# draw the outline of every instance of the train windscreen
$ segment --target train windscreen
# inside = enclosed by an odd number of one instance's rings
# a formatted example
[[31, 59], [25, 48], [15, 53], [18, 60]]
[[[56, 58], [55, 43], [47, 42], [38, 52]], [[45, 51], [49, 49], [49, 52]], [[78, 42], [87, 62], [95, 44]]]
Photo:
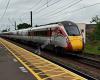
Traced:
[[68, 35], [71, 36], [79, 36], [80, 34], [79, 30], [77, 26], [72, 25], [70, 26], [65, 27], [65, 29]]
[[80, 32], [78, 26], [74, 23], [70, 21], [63, 21], [62, 23], [66, 31], [69, 36], [79, 36], [80, 34]]

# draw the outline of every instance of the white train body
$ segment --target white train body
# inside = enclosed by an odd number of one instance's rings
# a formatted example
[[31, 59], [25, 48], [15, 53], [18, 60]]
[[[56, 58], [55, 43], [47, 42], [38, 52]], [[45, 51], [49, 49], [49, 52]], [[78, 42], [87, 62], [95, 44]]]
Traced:
[[10, 32], [3, 33], [2, 35], [3, 37], [7, 37], [12, 38], [18, 40], [25, 41], [30, 42], [28, 41], [35, 43], [39, 43], [41, 45], [54, 45], [56, 47], [61, 47], [67, 49], [65, 50], [78, 51], [82, 51], [82, 50], [84, 46], [84, 41], [82, 35], [81, 35], [79, 30], [76, 24], [72, 22], [68, 21], [64, 21], [64, 22], [53, 23], [51, 24], [43, 25], [36, 27], [34, 27], [26, 29], [18, 30]]

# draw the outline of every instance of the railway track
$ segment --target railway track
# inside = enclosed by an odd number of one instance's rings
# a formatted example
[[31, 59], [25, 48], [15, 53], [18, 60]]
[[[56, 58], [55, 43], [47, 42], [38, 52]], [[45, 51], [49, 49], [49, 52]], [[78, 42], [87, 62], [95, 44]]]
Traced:
[[[48, 56], [48, 54], [44, 53], [40, 55], [41, 56], [59, 65], [62, 66], [65, 68], [70, 70], [82, 76], [84, 76], [86, 78], [90, 80], [97, 80], [100, 79], [99, 74], [100, 72], [99, 73], [97, 72], [98, 73], [98, 77], [93, 75], [93, 74], [88, 73], [85, 71], [81, 69], [77, 69], [75, 67], [73, 67], [74, 65], [72, 65], [73, 63], [72, 64], [68, 64], [68, 62], [70, 63], [71, 62], [74, 61], [74, 62], [80, 62], [80, 63], [89, 66], [90, 68], [92, 67], [95, 68], [95, 69], [100, 71], [100, 68], [98, 66], [95, 67], [96, 66], [90, 65], [90, 63], [89, 64], [85, 62], [82, 61], [78, 61], [81, 60], [78, 58], [79, 60], [78, 60], [74, 58], [74, 59], [73, 58], [70, 58], [70, 59], [73, 59], [73, 60], [70, 61], [69, 59], [69, 57], [66, 57], [66, 58], [68, 58], [68, 59], [63, 59], [63, 58], [58, 56], [58, 57], [55, 57], [55, 55], [53, 55], [52, 56], [50, 55]], [[56, 55], [57, 56], [57, 55]], [[71, 56], [72, 57], [72, 56]], [[64, 57], [65, 58], [65, 57]], [[67, 60], [68, 60], [68, 61]], [[67, 62], [66, 62], [67, 61]], [[84, 67], [83, 67], [84, 68]]]
[[57, 58], [53, 57], [52, 58], [50, 57], [42, 56], [42, 57], [47, 59], [63, 67], [67, 69], [80, 75], [88, 79], [89, 80], [98, 80], [94, 77], [90, 76], [90, 75], [76, 69], [68, 65], [67, 65], [61, 60]]
[[[64, 57], [60, 57], [56, 55], [46, 52], [41, 52], [41, 54], [37, 54], [57, 64], [61, 66], [74, 72], [80, 75], [85, 77], [86, 78], [90, 80], [99, 80], [100, 79], [99, 75], [100, 74], [96, 71], [99, 71], [100, 71], [100, 66], [97, 64], [99, 64], [98, 61], [94, 61], [94, 60], [87, 57], [81, 55], [74, 55], [74, 54], [70, 56], [70, 59], [72, 60], [73, 59], [73, 61], [69, 61], [67, 61], [67, 57], [69, 60], [69, 55], [68, 57], [62, 56]], [[73, 64], [74, 63], [76, 62], [79, 63], [82, 65], [89, 66], [90, 68], [94, 68], [89, 70], [95, 70], [91, 72], [94, 72], [95, 73], [96, 72], [99, 74], [97, 76], [97, 74], [93, 74], [93, 73], [92, 74], [87, 72], [83, 69], [82, 70], [78, 69], [77, 70], [74, 66], [73, 68], [73, 65], [68, 64], [70, 63]], [[35, 52], [36, 49], [33, 49], [33, 47], [31, 47], [17, 43], [13, 42], [14, 43], [32, 52]], [[72, 58], [76, 56], [77, 58], [78, 59], [74, 58], [74, 59]], [[77, 65], [77, 66], [81, 67], [78, 65]], [[84, 69], [84, 66], [83, 67]]]
[[[72, 54], [74, 53], [70, 54], [72, 53], [66, 55], [68, 55], [73, 56], [71, 57], [75, 57], [82, 60], [76, 60], [84, 64], [86, 64], [90, 66], [92, 66], [96, 68], [100, 69], [100, 61], [98, 60], [92, 59], [94, 58], [87, 57], [83, 55], [77, 54]], [[84, 53], [83, 52], [83, 54], [84, 54]]]

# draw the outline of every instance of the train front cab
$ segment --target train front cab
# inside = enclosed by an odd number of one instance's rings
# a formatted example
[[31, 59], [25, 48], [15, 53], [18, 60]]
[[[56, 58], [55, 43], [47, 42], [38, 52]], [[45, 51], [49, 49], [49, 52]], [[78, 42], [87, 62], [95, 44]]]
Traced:
[[75, 51], [82, 51], [84, 48], [84, 43], [82, 37], [83, 36], [68, 36], [69, 40], [68, 47], [66, 47], [70, 49], [68, 50]]
[[81, 34], [78, 27], [75, 23], [69, 22], [67, 23], [65, 23], [63, 24], [68, 36], [67, 37], [68, 41], [67, 48], [66, 49], [70, 51], [76, 51], [74, 52], [80, 51], [78, 52], [83, 51], [84, 47], [84, 40], [82, 34], [82, 32]]

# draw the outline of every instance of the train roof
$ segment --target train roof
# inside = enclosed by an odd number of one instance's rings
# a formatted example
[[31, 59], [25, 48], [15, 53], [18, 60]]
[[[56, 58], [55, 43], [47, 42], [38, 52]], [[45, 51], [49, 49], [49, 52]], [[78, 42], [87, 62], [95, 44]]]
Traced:
[[[76, 25], [76, 24], [70, 21], [63, 21], [59, 22], [52, 23], [41, 25], [37, 25], [34, 27], [29, 28], [25, 29], [16, 30], [8, 32], [4, 32], [7, 33], [14, 32], [12, 33], [19, 31], [20, 32], [21, 31], [34, 30], [40, 29], [53, 27], [57, 27], [59, 25], [63, 25], [65, 28], [66, 24], [67, 26], [70, 25]], [[52, 26], [51, 27], [51, 25], [52, 25]]]
[[76, 25], [74, 22], [70, 21], [62, 21], [60, 22], [56, 22], [47, 24], [41, 25], [36, 25], [36, 27], [44, 26], [48, 25], [59, 24], [63, 24], [61, 25], [65, 24], [70, 25], [68, 24]]
[[76, 26], [76, 24], [70, 21], [63, 21], [59, 22], [51, 23], [42, 25], [38, 25], [35, 27], [30, 28], [35, 30], [36, 29], [40, 29], [53, 27], [57, 27], [59, 25], [64, 25], [62, 26], [66, 27], [71, 25]]

